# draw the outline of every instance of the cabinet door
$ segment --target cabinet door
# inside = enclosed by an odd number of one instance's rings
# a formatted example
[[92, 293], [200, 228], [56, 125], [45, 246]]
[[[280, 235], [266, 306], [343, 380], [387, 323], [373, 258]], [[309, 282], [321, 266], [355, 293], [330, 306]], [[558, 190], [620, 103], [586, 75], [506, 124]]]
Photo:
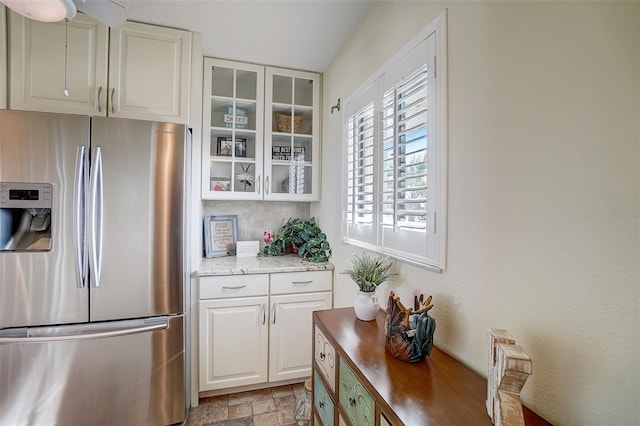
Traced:
[[273, 68], [266, 68], [265, 111], [265, 200], [314, 201], [319, 198], [320, 140], [320, 119], [319, 114], [320, 78], [318, 74]]
[[[106, 98], [108, 27], [80, 13], [70, 22], [45, 23], [31, 20], [9, 11], [9, 38], [10, 96], [9, 105], [10, 109], [93, 115], [106, 115], [104, 107], [99, 107], [100, 101], [104, 102]], [[65, 87], [69, 95], [65, 97]]]
[[268, 354], [268, 296], [231, 299], [222, 299], [200, 300], [199, 305], [199, 333], [199, 353], [199, 390], [203, 391], [268, 382], [267, 358]]
[[186, 123], [188, 116], [188, 99], [190, 75], [191, 49], [191, 33], [186, 31], [137, 23], [127, 22], [119, 28], [111, 28], [109, 54], [109, 77], [108, 114], [117, 117]]
[[[6, 26], [2, 25], [4, 29], [0, 29], [0, 109], [7, 109], [7, 40]], [[0, 23], [6, 23], [6, 9], [4, 5], [0, 5]]]
[[313, 311], [331, 308], [332, 300], [331, 292], [280, 295], [271, 297], [271, 313], [269, 361], [269, 378], [270, 382], [305, 377], [309, 377], [311, 373], [311, 364], [313, 359], [312, 346], [313, 335], [312, 318]]
[[262, 198], [263, 166], [263, 126], [264, 104], [264, 67], [256, 65], [206, 58], [204, 62], [203, 101], [202, 199], [254, 200]]

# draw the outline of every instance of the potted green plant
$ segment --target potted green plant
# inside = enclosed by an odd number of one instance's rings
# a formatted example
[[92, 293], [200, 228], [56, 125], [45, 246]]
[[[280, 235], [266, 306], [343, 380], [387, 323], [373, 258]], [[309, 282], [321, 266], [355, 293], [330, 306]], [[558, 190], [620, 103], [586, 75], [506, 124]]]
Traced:
[[370, 321], [374, 319], [378, 309], [378, 299], [375, 291], [379, 285], [398, 274], [390, 271], [393, 263], [389, 258], [383, 255], [378, 255], [372, 258], [363, 252], [361, 257], [354, 255], [351, 264], [351, 268], [341, 273], [349, 275], [354, 282], [358, 285], [359, 291], [354, 304], [354, 308], [357, 318], [364, 321]]
[[271, 238], [261, 252], [261, 255], [278, 256], [292, 253], [296, 253], [305, 260], [316, 263], [329, 261], [331, 254], [331, 248], [326, 236], [315, 222], [315, 218], [312, 217], [306, 220], [295, 218], [290, 218], [283, 226], [278, 233]]

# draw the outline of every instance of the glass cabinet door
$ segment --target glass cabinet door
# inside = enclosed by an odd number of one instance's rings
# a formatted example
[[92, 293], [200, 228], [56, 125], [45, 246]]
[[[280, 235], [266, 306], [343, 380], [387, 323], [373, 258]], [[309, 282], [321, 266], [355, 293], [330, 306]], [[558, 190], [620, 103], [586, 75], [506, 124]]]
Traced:
[[228, 61], [205, 58], [204, 63], [203, 131], [203, 198], [238, 199], [262, 199], [263, 142], [264, 104], [264, 67], [247, 64], [240, 64]]
[[266, 75], [265, 152], [265, 179], [264, 198], [268, 199], [313, 201], [318, 199], [319, 161], [319, 78], [318, 74], [271, 68], [266, 68]]

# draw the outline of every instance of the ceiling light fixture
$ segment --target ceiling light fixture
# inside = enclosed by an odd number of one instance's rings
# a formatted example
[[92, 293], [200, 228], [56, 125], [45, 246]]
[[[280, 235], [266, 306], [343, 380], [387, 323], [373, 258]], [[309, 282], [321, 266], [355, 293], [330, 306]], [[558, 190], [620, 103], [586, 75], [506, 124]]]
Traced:
[[33, 20], [45, 22], [56, 22], [66, 20], [70, 20], [74, 18], [76, 14], [76, 8], [72, 0], [0, 0], [0, 3], [4, 4], [9, 8], [23, 16]]

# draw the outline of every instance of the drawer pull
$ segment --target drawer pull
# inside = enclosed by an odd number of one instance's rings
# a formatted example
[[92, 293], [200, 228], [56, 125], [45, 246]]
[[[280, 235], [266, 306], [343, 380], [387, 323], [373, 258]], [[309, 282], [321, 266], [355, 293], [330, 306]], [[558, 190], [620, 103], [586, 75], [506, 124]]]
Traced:
[[349, 397], [349, 404], [352, 408], [353, 407], [356, 405], [356, 399], [352, 397]]
[[241, 289], [246, 287], [246, 285], [242, 285], [238, 286], [223, 286], [222, 288], [226, 290], [230, 290]]
[[320, 360], [324, 361], [326, 356], [324, 352], [320, 352], [319, 354]]
[[313, 283], [313, 280], [309, 280], [307, 281], [292, 281], [292, 284], [295, 285], [307, 285]]
[[320, 408], [324, 408], [325, 404], [324, 401], [319, 401], [319, 406]]

